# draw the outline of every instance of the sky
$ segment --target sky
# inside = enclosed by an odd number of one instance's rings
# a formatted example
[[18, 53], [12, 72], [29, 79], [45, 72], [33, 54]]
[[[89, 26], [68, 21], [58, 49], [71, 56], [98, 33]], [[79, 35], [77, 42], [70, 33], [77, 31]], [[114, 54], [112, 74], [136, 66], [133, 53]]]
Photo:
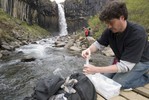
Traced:
[[57, 1], [58, 3], [66, 1], [64, 0], [50, 0], [53, 1]]

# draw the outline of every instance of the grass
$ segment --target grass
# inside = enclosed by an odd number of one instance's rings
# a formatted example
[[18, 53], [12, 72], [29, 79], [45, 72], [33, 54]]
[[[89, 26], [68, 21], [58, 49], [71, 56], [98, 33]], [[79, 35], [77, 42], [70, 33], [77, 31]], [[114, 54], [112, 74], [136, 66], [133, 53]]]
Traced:
[[28, 33], [30, 33], [32, 37], [40, 36], [45, 37], [48, 35], [50, 35], [50, 33], [46, 30], [38, 26], [37, 24], [29, 25], [25, 22], [22, 23], [22, 24], [25, 29], [26, 29]]
[[17, 30], [20, 35], [21, 33], [22, 38], [24, 38], [28, 37], [28, 34], [30, 38], [35, 39], [36, 39], [40, 37], [45, 37], [51, 34], [46, 30], [42, 28], [35, 24], [33, 25], [28, 25], [27, 23], [16, 18], [11, 17], [10, 15], [6, 13], [1, 9], [0, 10], [0, 28], [1, 26], [0, 31], [0, 38], [6, 40], [14, 41], [15, 39], [12, 34], [15, 29], [16, 32]]
[[101, 35], [101, 34], [104, 30], [106, 26], [105, 24], [100, 21], [98, 15], [94, 15], [96, 16], [91, 16], [89, 20], [88, 19], [88, 23], [90, 27], [93, 31], [94, 34], [93, 37], [96, 38], [100, 35]]
[[149, 29], [149, 8], [148, 4], [149, 6], [149, 1], [147, 0], [134, 0], [136, 1], [132, 0], [125, 0], [126, 2], [129, 14], [129, 15], [128, 19], [133, 22], [143, 25], [148, 31]]

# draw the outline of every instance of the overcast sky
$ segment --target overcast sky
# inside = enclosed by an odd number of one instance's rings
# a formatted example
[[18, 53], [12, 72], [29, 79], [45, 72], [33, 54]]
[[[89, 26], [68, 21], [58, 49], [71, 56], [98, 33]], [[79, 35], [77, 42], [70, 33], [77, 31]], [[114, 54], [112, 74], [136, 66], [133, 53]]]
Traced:
[[58, 3], [66, 1], [64, 0], [50, 0], [53, 1], [57, 1]]

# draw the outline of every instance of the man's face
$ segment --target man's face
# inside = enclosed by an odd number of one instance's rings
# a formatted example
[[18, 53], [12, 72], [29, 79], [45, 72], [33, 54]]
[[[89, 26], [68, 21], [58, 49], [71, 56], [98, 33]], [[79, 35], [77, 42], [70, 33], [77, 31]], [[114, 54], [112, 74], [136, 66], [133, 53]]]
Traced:
[[124, 23], [125, 21], [123, 17], [122, 16], [118, 19], [116, 19], [116, 18], [111, 20], [107, 22], [105, 22], [107, 26], [113, 33], [122, 32], [124, 31], [125, 27], [124, 28]]

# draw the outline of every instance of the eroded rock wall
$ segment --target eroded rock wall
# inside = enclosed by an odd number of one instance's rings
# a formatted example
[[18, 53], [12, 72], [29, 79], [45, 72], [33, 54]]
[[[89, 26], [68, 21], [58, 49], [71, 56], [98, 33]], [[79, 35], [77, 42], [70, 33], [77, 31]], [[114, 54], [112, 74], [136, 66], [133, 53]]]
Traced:
[[55, 2], [50, 2], [50, 0], [0, 0], [0, 6], [4, 11], [8, 13], [12, 16], [20, 19], [23, 21], [26, 21], [28, 24], [33, 25], [31, 24], [36, 23], [41, 26], [45, 28], [51, 30], [49, 29], [53, 29], [53, 30], [58, 28], [58, 17], [57, 6]]
[[70, 31], [74, 31], [80, 29], [84, 26], [86, 27], [87, 25], [88, 27], [87, 22], [89, 17], [99, 13], [99, 10], [100, 12], [103, 6], [104, 6], [107, 1], [108, 0], [66, 0], [64, 4], [66, 17], [67, 18], [68, 30]]

